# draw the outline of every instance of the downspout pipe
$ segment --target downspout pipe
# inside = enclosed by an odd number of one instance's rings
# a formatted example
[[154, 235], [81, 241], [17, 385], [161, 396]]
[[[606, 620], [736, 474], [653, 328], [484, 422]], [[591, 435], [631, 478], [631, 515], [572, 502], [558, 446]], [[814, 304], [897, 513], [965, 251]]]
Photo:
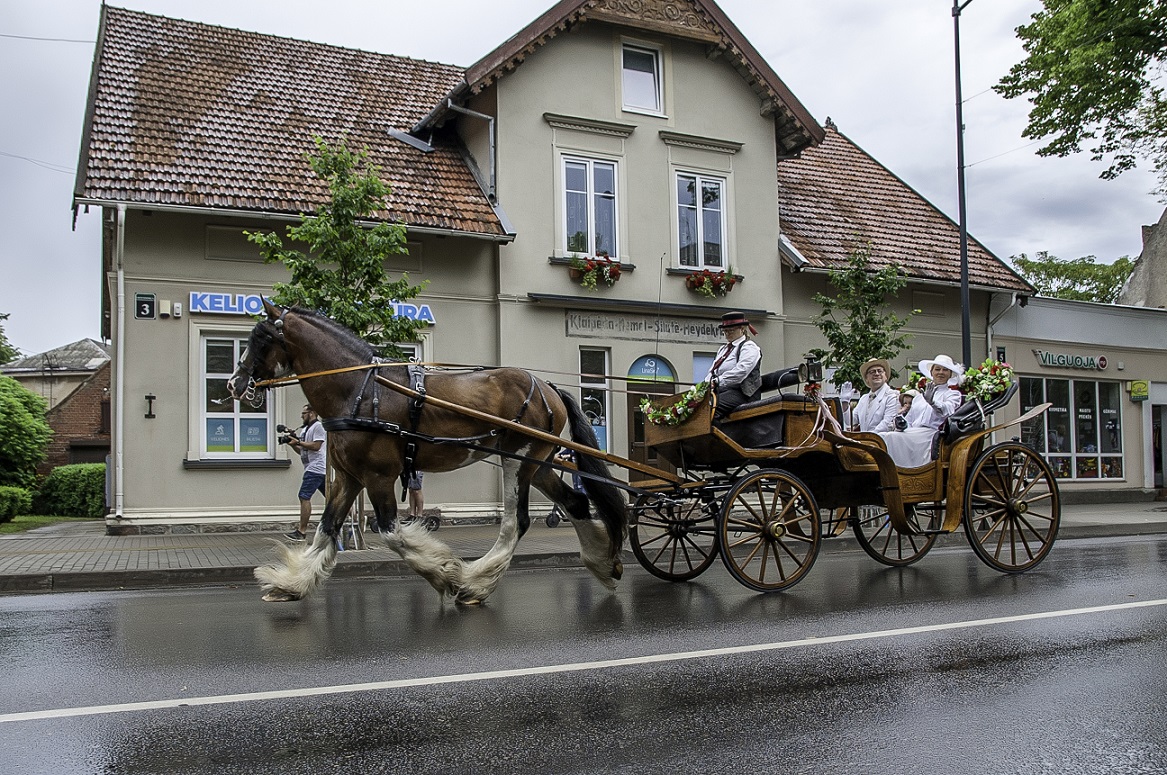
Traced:
[[117, 294], [117, 333], [115, 349], [116, 358], [115, 425], [114, 452], [114, 519], [122, 519], [124, 514], [124, 457], [125, 435], [125, 349], [127, 321], [125, 295], [124, 247], [126, 208], [125, 203], [118, 203], [117, 208], [117, 232], [115, 244], [115, 254]]
[[[987, 348], [987, 357], [994, 358], [993, 338], [994, 326], [1003, 316], [1019, 303], [1020, 295], [1018, 292], [1012, 292], [1009, 304], [998, 314], [987, 320], [986, 328]], [[969, 368], [973, 364], [964, 364]]]
[[447, 97], [446, 106], [449, 110], [476, 118], [487, 121], [488, 125], [489, 159], [489, 179], [487, 195], [493, 205], [498, 203], [496, 174], [497, 166], [497, 153], [495, 119], [493, 116], [466, 108], [455, 104], [451, 99]]

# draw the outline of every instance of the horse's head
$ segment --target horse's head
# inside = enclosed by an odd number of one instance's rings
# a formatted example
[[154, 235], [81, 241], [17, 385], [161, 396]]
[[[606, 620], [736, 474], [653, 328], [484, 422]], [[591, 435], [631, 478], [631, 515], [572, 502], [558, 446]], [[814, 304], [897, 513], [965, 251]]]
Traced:
[[233, 374], [227, 383], [228, 391], [234, 400], [248, 401], [257, 406], [263, 402], [263, 390], [257, 390], [256, 381], [281, 377], [291, 371], [291, 362], [284, 336], [283, 325], [287, 310], [276, 306], [264, 298], [263, 305], [268, 318], [257, 323], [250, 333], [247, 346]]

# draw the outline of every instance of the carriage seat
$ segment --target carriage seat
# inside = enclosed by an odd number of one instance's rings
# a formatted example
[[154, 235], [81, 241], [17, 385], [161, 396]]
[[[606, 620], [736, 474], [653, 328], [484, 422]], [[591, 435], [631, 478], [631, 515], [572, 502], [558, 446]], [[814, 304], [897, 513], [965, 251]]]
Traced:
[[781, 369], [771, 372], [762, 375], [761, 380], [760, 394], [785, 387], [799, 384], [799, 367], [795, 366]]
[[996, 410], [1008, 404], [1019, 388], [1019, 384], [1015, 380], [1003, 393], [984, 403], [975, 398], [962, 404], [953, 414], [949, 416], [934, 437], [932, 448], [932, 460], [938, 460], [943, 443], [950, 445], [962, 437], [984, 430], [987, 424], [987, 418]]

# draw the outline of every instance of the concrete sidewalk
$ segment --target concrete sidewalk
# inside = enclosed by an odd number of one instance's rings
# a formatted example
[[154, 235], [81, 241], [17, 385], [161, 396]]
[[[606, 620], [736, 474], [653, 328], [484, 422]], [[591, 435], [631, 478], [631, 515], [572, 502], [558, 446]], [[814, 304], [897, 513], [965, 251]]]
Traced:
[[[64, 523], [11, 536], [0, 537], [0, 593], [47, 591], [74, 591], [209, 584], [255, 583], [252, 569], [273, 559], [273, 543], [283, 540], [279, 533], [227, 533], [106, 536], [104, 521]], [[1064, 505], [1059, 539], [1167, 533], [1167, 502], [1148, 502]], [[521, 541], [512, 567], [582, 567], [575, 531], [565, 524], [550, 529], [539, 519]], [[412, 573], [394, 552], [385, 546], [378, 535], [368, 533], [369, 549], [342, 551], [334, 573], [335, 577], [398, 576]], [[437, 535], [464, 558], [483, 556], [498, 535], [497, 525], [443, 527]], [[962, 531], [939, 539], [945, 544], [958, 545], [966, 542]], [[824, 546], [855, 545], [853, 538], [824, 539]], [[634, 567], [637, 563], [628, 551], [625, 564]]]

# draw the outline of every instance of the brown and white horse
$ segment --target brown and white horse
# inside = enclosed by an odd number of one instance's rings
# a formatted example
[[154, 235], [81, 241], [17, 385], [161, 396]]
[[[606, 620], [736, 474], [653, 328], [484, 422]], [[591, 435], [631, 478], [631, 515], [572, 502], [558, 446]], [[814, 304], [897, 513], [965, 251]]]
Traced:
[[[484, 557], [467, 563], [417, 522], [397, 525], [394, 484], [403, 469], [405, 441], [398, 435], [361, 429], [333, 430], [327, 439], [332, 474], [326, 506], [313, 541], [301, 549], [282, 546], [282, 560], [254, 570], [270, 602], [303, 599], [328, 578], [336, 562], [339, 535], [352, 503], [362, 488], [368, 491], [380, 533], [411, 567], [439, 591], [463, 603], [480, 603], [494, 590], [511, 561], [518, 541], [529, 527], [529, 489], [532, 484], [566, 513], [579, 537], [583, 564], [610, 590], [622, 574], [621, 547], [628, 528], [625, 503], [603, 460], [580, 453], [576, 457], [580, 471], [599, 478], [583, 477], [583, 494], [568, 487], [547, 464], [557, 449], [553, 442], [428, 404], [418, 416], [416, 432], [429, 438], [470, 439], [496, 453], [456, 444], [417, 443], [415, 469], [427, 472], [449, 472], [502, 452], [504, 512], [497, 541]], [[256, 382], [292, 374], [308, 375], [374, 363], [374, 350], [342, 325], [309, 310], [280, 308], [265, 301], [266, 318], [253, 328], [244, 354], [227, 386], [232, 398], [243, 401], [257, 397]], [[518, 368], [499, 368], [463, 373], [428, 372], [425, 385], [428, 396], [557, 436], [568, 423], [572, 441], [594, 448], [598, 446], [589, 422], [570, 395]], [[367, 378], [368, 369], [306, 377], [300, 384], [309, 402], [322, 418], [347, 418], [354, 414], [411, 429], [408, 397]], [[402, 364], [378, 367], [377, 375], [407, 387], [407, 370]]]

